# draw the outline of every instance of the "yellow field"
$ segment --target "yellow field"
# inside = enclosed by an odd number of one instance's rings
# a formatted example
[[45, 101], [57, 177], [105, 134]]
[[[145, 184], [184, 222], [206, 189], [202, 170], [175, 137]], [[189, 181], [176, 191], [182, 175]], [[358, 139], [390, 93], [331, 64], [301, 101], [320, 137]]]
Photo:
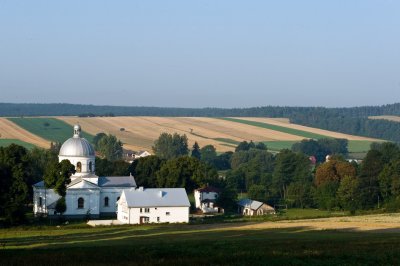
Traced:
[[[243, 125], [233, 122], [213, 118], [191, 117], [95, 117], [91, 118], [69, 117], [56, 117], [70, 124], [79, 123], [86, 132], [93, 134], [103, 132], [115, 135], [124, 143], [124, 147], [129, 149], [138, 150], [144, 149], [148, 151], [162, 132], [186, 134], [189, 140], [190, 147], [196, 140], [201, 147], [210, 144], [214, 145], [218, 151], [229, 151], [235, 148], [231, 146], [226, 146], [226, 143], [214, 139], [221, 138], [230, 139], [236, 141], [251, 140], [255, 141], [282, 140], [301, 140], [301, 137], [281, 132], [247, 125]], [[119, 131], [122, 127], [126, 131]]]
[[380, 119], [387, 120], [391, 121], [400, 122], [400, 116], [392, 116], [388, 115], [386, 116], [370, 116], [369, 119]]
[[317, 134], [324, 135], [334, 138], [341, 138], [351, 140], [360, 140], [375, 141], [379, 141], [379, 140], [371, 138], [340, 133], [321, 129], [309, 127], [291, 123], [287, 120], [286, 119], [274, 118], [269, 118], [247, 117], [237, 117], [240, 119], [249, 120], [258, 122], [262, 122], [274, 125], [300, 130]]
[[25, 142], [30, 143], [43, 148], [49, 148], [50, 146], [50, 142], [40, 137], [29, 132], [22, 128], [5, 118], [0, 118], [0, 138], [3, 139], [17, 139]]

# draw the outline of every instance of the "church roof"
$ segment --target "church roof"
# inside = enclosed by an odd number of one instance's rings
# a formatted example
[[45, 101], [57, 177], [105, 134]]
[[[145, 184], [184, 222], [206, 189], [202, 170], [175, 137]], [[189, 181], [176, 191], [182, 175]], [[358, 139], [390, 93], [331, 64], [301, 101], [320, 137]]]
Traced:
[[98, 182], [98, 186], [101, 187], [136, 187], [136, 183], [134, 178], [131, 174], [130, 176], [115, 176], [109, 177], [111, 176], [105, 176], [99, 177]]
[[81, 128], [79, 125], [75, 125], [74, 128], [74, 133], [73, 137], [65, 141], [61, 147], [59, 154], [61, 156], [82, 157], [95, 156], [95, 152], [93, 147], [92, 146], [86, 139], [81, 137]]
[[188, 197], [184, 188], [150, 188], [146, 189], [140, 188], [142, 189], [136, 189], [124, 190], [125, 197], [128, 207], [190, 207], [190, 203]]

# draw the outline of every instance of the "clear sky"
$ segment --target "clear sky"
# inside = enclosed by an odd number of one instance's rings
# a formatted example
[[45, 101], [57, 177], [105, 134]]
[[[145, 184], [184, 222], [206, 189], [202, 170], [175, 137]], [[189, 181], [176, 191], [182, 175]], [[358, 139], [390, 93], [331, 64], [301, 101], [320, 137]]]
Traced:
[[103, 104], [112, 105], [198, 107], [243, 107], [269, 105], [310, 106], [341, 106], [376, 105], [400, 102], [400, 1], [379, 0], [285, 1], [185, 0], [135, 1], [67, 0], [61, 1], [20, 0], [0, 0], [0, 102], [19, 102]]

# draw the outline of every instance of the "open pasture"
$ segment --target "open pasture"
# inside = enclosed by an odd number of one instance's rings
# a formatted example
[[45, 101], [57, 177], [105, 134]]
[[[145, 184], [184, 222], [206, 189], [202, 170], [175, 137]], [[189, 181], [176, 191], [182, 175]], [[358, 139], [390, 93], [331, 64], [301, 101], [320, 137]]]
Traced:
[[365, 216], [279, 221], [213, 224], [165, 225], [119, 226], [89, 228], [85, 226], [70, 225], [58, 227], [14, 228], [0, 230], [0, 265], [6, 265], [48, 265], [112, 265], [116, 264], [129, 265], [202, 265], [206, 264], [231, 265], [375, 265], [389, 264], [395, 265], [400, 263], [400, 243], [399, 214], [386, 214]]
[[23, 146], [28, 147], [26, 144], [32, 144], [39, 147], [46, 148], [50, 148], [50, 141], [47, 140], [17, 125], [11, 121], [5, 118], [0, 118], [0, 140], [3, 146], [8, 145], [12, 143], [19, 144], [19, 145], [24, 144]]

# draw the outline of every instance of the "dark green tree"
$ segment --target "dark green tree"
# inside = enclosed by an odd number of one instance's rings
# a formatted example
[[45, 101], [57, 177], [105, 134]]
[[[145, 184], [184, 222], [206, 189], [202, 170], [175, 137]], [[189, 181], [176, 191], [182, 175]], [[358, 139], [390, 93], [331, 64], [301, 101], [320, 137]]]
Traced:
[[123, 151], [122, 146], [123, 146], [122, 142], [117, 139], [116, 136], [112, 135], [106, 135], [108, 136], [103, 136], [98, 142], [97, 146], [97, 150], [102, 154], [102, 156], [108, 160], [113, 161], [121, 159]]
[[200, 151], [201, 155], [201, 160], [211, 165], [214, 165], [216, 158], [217, 160], [217, 155], [215, 147], [212, 145], [207, 145], [203, 147], [202, 147]]
[[201, 155], [200, 148], [197, 142], [195, 142], [192, 149], [191, 156], [200, 160], [201, 159]]
[[161, 168], [165, 161], [154, 155], [152, 155], [135, 160], [135, 165], [133, 169], [133, 174], [135, 177], [136, 182], [138, 186], [151, 187], [157, 187], [157, 178], [156, 174]]
[[153, 148], [154, 154], [163, 159], [169, 159], [176, 158], [180, 156], [184, 156], [188, 154], [189, 151], [188, 146], [188, 141], [186, 135], [180, 135], [176, 133], [172, 134], [166, 133], [162, 133], [159, 137], [155, 142]]

